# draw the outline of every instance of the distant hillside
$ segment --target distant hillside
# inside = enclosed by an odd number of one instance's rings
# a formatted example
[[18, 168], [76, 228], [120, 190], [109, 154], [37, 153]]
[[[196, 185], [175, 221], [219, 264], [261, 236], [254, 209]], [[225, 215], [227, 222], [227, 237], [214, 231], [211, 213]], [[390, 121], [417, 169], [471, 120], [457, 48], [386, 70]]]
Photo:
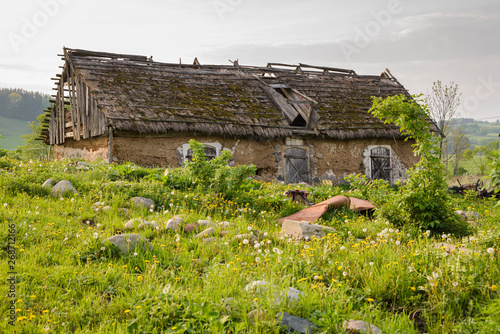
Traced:
[[495, 122], [479, 121], [469, 118], [458, 118], [453, 120], [452, 127], [456, 127], [461, 126], [465, 131], [469, 139], [470, 143], [473, 147], [478, 146], [482, 146], [486, 145], [489, 141], [498, 141], [498, 136], [500, 133], [500, 121]]
[[41, 114], [45, 108], [49, 107], [49, 95], [38, 92], [29, 91], [17, 88], [0, 88], [0, 116], [12, 118], [27, 121], [35, 121], [37, 116]]
[[31, 122], [0, 116], [0, 134], [5, 138], [0, 138], [0, 149], [15, 150], [19, 146], [24, 146], [24, 139], [20, 137], [29, 133], [30, 131], [28, 124]]

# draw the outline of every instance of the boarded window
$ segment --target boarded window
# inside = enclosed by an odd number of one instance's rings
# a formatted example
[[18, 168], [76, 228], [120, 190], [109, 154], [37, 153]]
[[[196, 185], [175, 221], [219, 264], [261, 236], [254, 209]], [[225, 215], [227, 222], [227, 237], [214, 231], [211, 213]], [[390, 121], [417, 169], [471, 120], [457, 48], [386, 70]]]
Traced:
[[376, 147], [370, 150], [371, 170], [371, 179], [375, 180], [376, 179], [382, 179], [391, 182], [391, 168], [390, 149], [383, 147]]
[[[207, 161], [209, 161], [216, 157], [217, 156], [217, 152], [216, 148], [208, 145], [205, 145], [205, 156]], [[188, 149], [187, 152], [186, 156], [185, 158], [189, 161], [193, 160], [192, 159], [192, 153], [193, 155], [192, 149]]]
[[284, 156], [286, 165], [286, 183], [298, 183], [303, 182], [310, 183], [309, 168], [308, 157], [308, 153], [306, 150], [299, 148], [289, 148], [285, 150]]

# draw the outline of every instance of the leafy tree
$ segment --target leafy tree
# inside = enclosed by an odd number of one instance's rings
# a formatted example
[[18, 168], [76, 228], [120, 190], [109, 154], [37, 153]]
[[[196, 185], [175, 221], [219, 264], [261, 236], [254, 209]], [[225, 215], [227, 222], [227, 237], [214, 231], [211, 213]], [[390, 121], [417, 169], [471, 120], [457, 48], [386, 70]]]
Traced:
[[411, 99], [403, 95], [384, 98], [374, 98], [372, 107], [369, 112], [388, 123], [392, 123], [400, 127], [401, 131], [405, 136], [405, 140], [414, 139], [414, 153], [420, 157], [419, 162], [408, 171], [409, 177], [404, 185], [400, 186], [400, 193], [390, 199], [386, 205], [378, 209], [378, 215], [391, 221], [398, 226], [412, 225], [424, 230], [430, 230], [436, 233], [452, 233], [458, 235], [462, 235], [470, 233], [467, 225], [455, 214], [448, 197], [447, 186], [443, 173], [444, 167], [440, 157], [439, 138], [431, 132], [427, 121], [430, 115], [425, 105], [418, 104], [422, 102], [419, 96]]
[[461, 94], [459, 91], [458, 84], [451, 82], [449, 86], [442, 84], [440, 80], [434, 82], [431, 92], [427, 94], [425, 100], [428, 106], [431, 117], [434, 119], [439, 129], [441, 130], [445, 137], [440, 139], [441, 157], [447, 165], [448, 159], [449, 161], [447, 146], [447, 138], [451, 131], [452, 119], [457, 115], [457, 111], [460, 104], [460, 98]]
[[45, 118], [45, 114], [41, 114], [37, 117], [37, 121], [34, 121], [27, 125], [31, 129], [31, 133], [20, 137], [24, 138], [25, 144], [26, 145], [20, 148], [24, 155], [30, 158], [39, 157], [43, 150], [49, 147], [42, 141], [38, 139], [41, 135], [42, 129], [42, 122]]

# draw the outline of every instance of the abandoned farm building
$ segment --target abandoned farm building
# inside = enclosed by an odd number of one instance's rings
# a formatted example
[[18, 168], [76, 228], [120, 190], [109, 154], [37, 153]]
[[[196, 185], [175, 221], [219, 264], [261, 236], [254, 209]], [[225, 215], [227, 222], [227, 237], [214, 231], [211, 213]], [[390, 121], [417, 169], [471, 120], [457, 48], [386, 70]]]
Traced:
[[[196, 58], [193, 64], [173, 64], [156, 62], [145, 56], [116, 54], [64, 48], [62, 72], [54, 78], [56, 85], [51, 107], [47, 111], [43, 139], [54, 147], [56, 158], [75, 158], [89, 160], [103, 159], [112, 162], [131, 162], [144, 166], [181, 167], [190, 154], [188, 142], [193, 139], [205, 144], [207, 157], [218, 156], [222, 150], [230, 150], [233, 155], [233, 164], [256, 164], [257, 175], [266, 180], [277, 179], [289, 183], [316, 182], [326, 179], [338, 184], [347, 174], [362, 173], [373, 179], [385, 179], [393, 182], [404, 177], [406, 169], [419, 160], [412, 153], [411, 142], [405, 142], [397, 126], [385, 124], [367, 112], [372, 103], [372, 96], [384, 97], [399, 94], [409, 95], [403, 86], [387, 70], [379, 76], [359, 75], [352, 70], [306, 65], [293, 65], [270, 63], [263, 67], [239, 65], [237, 61], [232, 65], [201, 65]], [[432, 131], [438, 131], [434, 123], [428, 121]]]

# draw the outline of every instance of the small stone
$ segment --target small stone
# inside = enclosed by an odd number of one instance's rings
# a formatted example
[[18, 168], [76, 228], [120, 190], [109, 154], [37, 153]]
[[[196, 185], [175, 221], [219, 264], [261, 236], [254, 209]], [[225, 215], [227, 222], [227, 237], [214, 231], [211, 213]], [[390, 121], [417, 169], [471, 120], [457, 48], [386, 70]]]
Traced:
[[199, 238], [208, 237], [214, 235], [215, 231], [216, 230], [212, 227], [210, 227], [199, 233], [194, 237]]
[[78, 194], [78, 192], [69, 181], [65, 180], [62, 180], [55, 185], [51, 188], [51, 189], [52, 196], [56, 197], [59, 196], [63, 196], [68, 193], [71, 193]]
[[380, 329], [373, 325], [360, 320], [356, 320], [350, 319], [348, 322], [347, 320], [343, 322], [343, 328], [349, 332], [349, 333], [358, 334], [372, 333], [375, 334], [381, 334], [382, 332]]
[[222, 221], [224, 222], [219, 222], [217, 225], [222, 228], [229, 228], [233, 227], [232, 223], [227, 221]]
[[154, 201], [148, 198], [140, 197], [135, 197], [131, 199], [135, 208], [142, 208], [151, 209], [155, 207]]
[[181, 226], [183, 223], [183, 219], [181, 218], [172, 218], [168, 220], [166, 224], [166, 229], [169, 230], [177, 231], [180, 230]]
[[264, 280], [256, 280], [258, 281], [253, 281], [245, 286], [244, 290], [251, 293], [258, 293], [262, 292], [266, 290], [270, 287], [272, 287], [272, 285], [268, 282]]
[[42, 185], [43, 188], [51, 189], [55, 182], [55, 180], [51, 178], [50, 178], [46, 180]]
[[198, 230], [198, 225], [194, 223], [190, 223], [184, 226], [184, 232], [186, 233], [190, 233], [195, 231]]
[[282, 225], [282, 233], [287, 235], [296, 239], [311, 239], [312, 236], [314, 236], [318, 239], [320, 239], [328, 233], [334, 233], [335, 229], [321, 225], [313, 224], [304, 221], [302, 222], [290, 220], [285, 220]]
[[303, 294], [301, 291], [292, 287], [289, 287], [288, 290], [284, 290], [286, 291], [286, 295], [289, 301], [293, 303], [296, 302], [300, 301], [300, 299]]
[[133, 218], [135, 219], [131, 219], [125, 224], [124, 228], [127, 229], [133, 229], [137, 227], [141, 224], [145, 222], [147, 223], [148, 222], [140, 218]]
[[281, 325], [285, 327], [289, 333], [295, 333], [297, 332], [303, 334], [309, 334], [314, 332], [318, 328], [315, 324], [305, 319], [299, 317], [293, 316], [285, 312], [277, 313], [275, 317]]
[[137, 234], [120, 234], [111, 237], [105, 240], [112, 243], [118, 247], [125, 255], [132, 251], [136, 249], [151, 250], [152, 246], [150, 242], [141, 235]]
[[215, 237], [208, 237], [210, 238], [205, 238], [204, 237], [203, 242], [208, 244], [211, 243], [215, 242], [218, 239]]
[[203, 227], [215, 227], [217, 226], [213, 221], [209, 220], [198, 220], [198, 226]]

